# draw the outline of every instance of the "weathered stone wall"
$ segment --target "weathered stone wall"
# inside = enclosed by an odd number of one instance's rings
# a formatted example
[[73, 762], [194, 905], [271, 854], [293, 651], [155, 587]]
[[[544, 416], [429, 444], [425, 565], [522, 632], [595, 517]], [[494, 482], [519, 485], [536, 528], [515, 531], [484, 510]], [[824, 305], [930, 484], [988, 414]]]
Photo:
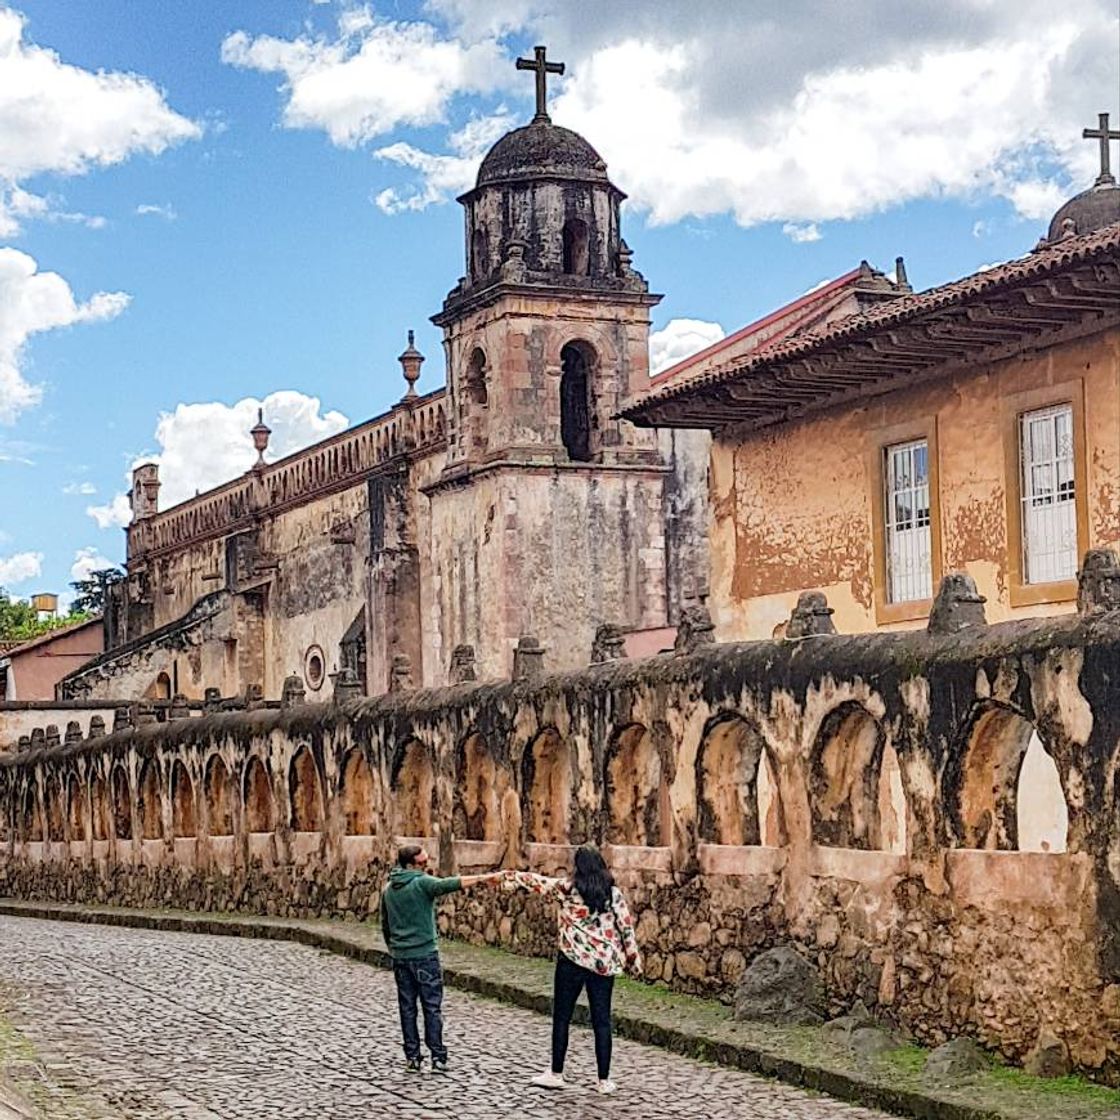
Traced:
[[746, 433], [732, 427], [712, 443], [712, 603], [719, 606], [714, 620], [721, 640], [769, 637], [784, 620], [801, 591], [816, 588], [826, 591], [841, 631], [924, 625], [928, 604], [898, 622], [877, 603], [873, 542], [878, 531], [872, 508], [883, 503], [876, 462], [885, 445], [928, 435], [941, 516], [933, 528], [934, 562], [944, 571], [965, 570], [975, 579], [993, 621], [1072, 611], [1074, 589], [1068, 584], [1015, 592], [1012, 566], [1020, 546], [1008, 529], [1008, 493], [1014, 502], [1019, 492], [1015, 424], [1019, 412], [1072, 400], [1084, 412], [1084, 428], [1075, 445], [1076, 483], [1084, 508], [1078, 550], [1120, 545], [1120, 332], [1113, 330], [895, 390], [860, 407], [843, 407], [796, 422]]
[[0, 751], [13, 748], [22, 736], [30, 736], [35, 729], [53, 725], [64, 731], [70, 721], [77, 721], [83, 736], [89, 735], [90, 720], [99, 715], [106, 726], [112, 727], [115, 704], [110, 701], [86, 705], [80, 702], [7, 701], [0, 703]]
[[[321, 705], [208, 716], [122, 732], [91, 742], [0, 759], [3, 854], [0, 889], [13, 896], [301, 914], [369, 914], [398, 838], [423, 837], [447, 869], [524, 864], [549, 872], [566, 867], [574, 843], [599, 840], [634, 905], [649, 976], [686, 991], [726, 997], [757, 950], [791, 940], [818, 961], [836, 1009], [857, 997], [925, 1041], [967, 1032], [1012, 1058], [1022, 1057], [1044, 1027], [1063, 1038], [1077, 1067], [1120, 1081], [1120, 706], [1120, 612], [1079, 617], [966, 629], [954, 635], [886, 634], [705, 646], [695, 652], [521, 682], [410, 692], [340, 707]], [[555, 941], [552, 915], [537, 899], [482, 891], [450, 900], [440, 919], [445, 931], [527, 952], [547, 952]], [[1057, 797], [1069, 816], [1064, 835], [1034, 836], [1020, 807]], [[1038, 749], [1054, 773], [1051, 791], [1022, 790], [1023, 757]]]

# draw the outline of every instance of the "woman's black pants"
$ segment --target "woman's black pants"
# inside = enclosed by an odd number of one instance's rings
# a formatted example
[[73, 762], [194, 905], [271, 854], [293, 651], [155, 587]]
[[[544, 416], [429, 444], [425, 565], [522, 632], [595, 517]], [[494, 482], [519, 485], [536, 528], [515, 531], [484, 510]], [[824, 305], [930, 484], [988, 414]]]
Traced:
[[569, 1037], [569, 1029], [574, 1008], [581, 990], [586, 986], [592, 1026], [599, 1080], [606, 1080], [609, 1076], [612, 1052], [611, 1007], [614, 977], [601, 976], [574, 963], [562, 953], [558, 953], [555, 971], [552, 1028], [552, 1072], [559, 1074], [563, 1072]]

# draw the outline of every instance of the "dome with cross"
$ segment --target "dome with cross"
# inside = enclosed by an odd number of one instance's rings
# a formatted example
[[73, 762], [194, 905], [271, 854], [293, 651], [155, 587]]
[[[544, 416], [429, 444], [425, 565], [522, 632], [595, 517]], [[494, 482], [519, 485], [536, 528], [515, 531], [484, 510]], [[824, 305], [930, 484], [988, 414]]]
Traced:
[[1073, 236], [1083, 235], [1120, 221], [1120, 186], [1110, 171], [1109, 142], [1120, 138], [1120, 131], [1109, 128], [1109, 113], [1100, 113], [1098, 129], [1083, 129], [1083, 138], [1097, 140], [1100, 147], [1101, 172], [1092, 187], [1069, 200], [1057, 211], [1052, 219], [1046, 236], [1040, 244], [1051, 245]]
[[530, 124], [507, 133], [491, 149], [482, 162], [476, 183], [480, 187], [494, 183], [550, 177], [608, 182], [606, 164], [588, 141], [574, 131], [553, 124], [547, 118], [535, 120]]

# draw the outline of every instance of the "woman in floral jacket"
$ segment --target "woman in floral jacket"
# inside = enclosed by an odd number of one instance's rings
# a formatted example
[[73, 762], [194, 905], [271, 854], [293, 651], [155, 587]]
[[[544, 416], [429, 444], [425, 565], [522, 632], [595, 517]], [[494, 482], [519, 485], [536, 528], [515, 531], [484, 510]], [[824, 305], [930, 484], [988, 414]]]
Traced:
[[596, 847], [587, 844], [576, 851], [571, 879], [555, 879], [527, 872], [507, 871], [506, 883], [509, 887], [525, 889], [559, 901], [558, 946], [554, 984], [551, 1067], [532, 1081], [537, 1086], [561, 1089], [564, 1085], [563, 1071], [573, 1010], [582, 988], [587, 988], [598, 1072], [598, 1091], [612, 1094], [617, 1087], [609, 1078], [612, 1049], [611, 1004], [614, 978], [626, 971], [641, 975], [642, 965], [631, 913]]

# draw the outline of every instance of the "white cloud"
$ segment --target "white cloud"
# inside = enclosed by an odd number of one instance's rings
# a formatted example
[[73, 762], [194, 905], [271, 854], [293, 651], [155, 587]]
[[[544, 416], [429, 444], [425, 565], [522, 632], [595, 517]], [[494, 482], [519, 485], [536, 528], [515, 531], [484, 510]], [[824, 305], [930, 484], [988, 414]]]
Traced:
[[172, 205], [168, 203], [163, 205], [155, 204], [141, 204], [136, 207], [135, 213], [139, 216], [154, 216], [161, 217], [168, 221], [174, 221], [178, 218], [178, 214]]
[[[0, 234], [11, 235], [21, 217], [45, 216], [49, 211], [46, 200], [26, 194], [17, 184], [41, 172], [81, 175], [93, 167], [120, 163], [139, 151], [157, 155], [171, 145], [202, 135], [198, 125], [170, 109], [163, 94], [148, 78], [133, 74], [87, 70], [63, 62], [55, 51], [24, 41], [24, 16], [10, 8], [0, 7]], [[76, 214], [61, 214], [62, 220], [78, 221], [96, 226], [105, 220]]]
[[71, 482], [65, 485], [62, 489], [63, 495], [76, 495], [89, 496], [96, 493], [96, 487], [91, 483], [87, 481], [81, 482]]
[[[320, 399], [290, 389], [272, 392], [262, 400], [247, 397], [230, 406], [222, 402], [180, 403], [171, 413], [161, 413], [154, 434], [161, 451], [136, 457], [132, 466], [154, 461], [160, 465], [160, 509], [166, 509], [245, 473], [257, 459], [249, 432], [256, 422], [258, 409], [263, 409], [264, 420], [272, 431], [266, 458], [273, 462], [345, 429], [350, 421], [337, 410], [322, 411]], [[103, 528], [128, 525], [132, 517], [127, 495], [121, 492], [106, 505], [88, 507], [86, 512]]]
[[37, 552], [24, 552], [5, 557], [0, 557], [0, 587], [5, 587], [37, 577], [41, 574], [43, 555]]
[[978, 239], [989, 235], [991, 231], [990, 224], [982, 220], [976, 220], [972, 227], [972, 237]]
[[99, 529], [118, 528], [125, 528], [131, 520], [131, 506], [126, 493], [117, 493], [107, 504], [99, 506], [95, 505], [87, 506], [86, 511], [87, 515], [94, 519]]
[[25, 379], [22, 368], [27, 340], [34, 334], [79, 323], [111, 319], [127, 308], [130, 298], [126, 293], [97, 293], [84, 303], [76, 301], [67, 281], [55, 273], [38, 271], [37, 262], [27, 254], [9, 247], [0, 247], [0, 424], [13, 423], [20, 412], [38, 403], [41, 398], [41, 388]]
[[70, 578], [72, 582], [84, 581], [90, 579], [94, 571], [115, 567], [114, 562], [103, 556], [95, 545], [77, 549], [70, 571]]
[[[974, 0], [852, 0], [836, 5], [787, 0], [780, 21], [759, 1], [730, 5], [724, 0], [694, 0], [688, 5], [584, 4], [560, 0], [428, 0], [428, 10], [478, 42], [517, 29], [569, 64], [551, 99], [552, 118], [585, 134], [610, 163], [612, 176], [657, 224], [727, 213], [744, 225], [773, 220], [807, 230], [816, 222], [856, 218], [919, 198], [1003, 197], [1027, 219], [1047, 218], [1061, 201], [1096, 176], [1095, 149], [1079, 133], [1115, 95], [1117, 20], [1114, 0], [1071, 0], [1057, 7], [1045, 0], [1003, 5]], [[447, 197], [434, 179], [449, 173], [444, 154], [409, 149], [409, 161], [421, 177], [416, 197]]]
[[241, 30], [229, 35], [222, 44], [221, 60], [233, 66], [283, 75], [282, 89], [286, 97], [282, 118], [285, 127], [324, 129], [336, 146], [353, 147], [387, 133], [400, 125], [425, 126], [443, 122], [449, 101], [458, 94], [491, 90], [504, 72], [501, 50], [493, 40], [467, 44], [443, 37], [431, 23], [381, 20], [368, 7], [343, 9], [335, 38], [305, 34], [289, 40], [266, 35], [253, 37]]
[[808, 223], [800, 224], [787, 221], [782, 227], [782, 232], [795, 243], [809, 243], [821, 240], [822, 236], [816, 223]]
[[650, 373], [654, 376], [724, 338], [726, 333], [719, 323], [685, 318], [678, 318], [669, 321], [663, 329], [650, 333]]

